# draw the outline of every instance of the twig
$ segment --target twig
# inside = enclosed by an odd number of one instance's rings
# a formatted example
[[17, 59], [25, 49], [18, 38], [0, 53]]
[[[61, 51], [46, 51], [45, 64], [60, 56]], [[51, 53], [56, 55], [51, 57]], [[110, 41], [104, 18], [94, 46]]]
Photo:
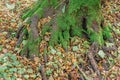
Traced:
[[48, 80], [45, 74], [45, 72], [44, 65], [41, 65], [40, 69], [41, 77], [42, 75], [42, 80]]
[[44, 52], [44, 60], [46, 64], [48, 61], [47, 50], [47, 45], [44, 45], [44, 49], [45, 47]]
[[23, 31], [20, 36], [16, 44], [16, 46], [18, 46], [22, 43], [24, 34], [24, 31]]
[[85, 80], [93, 80], [91, 78], [87, 77], [87, 75], [81, 70], [83, 69], [79, 69], [81, 68], [77, 65], [77, 67], [80, 73], [81, 73]]
[[20, 33], [21, 33], [24, 27], [22, 24], [18, 29], [17, 33], [16, 34], [16, 38], [19, 38], [20, 37]]
[[117, 49], [116, 46], [108, 47], [103, 46], [103, 48], [102, 46], [103, 51], [107, 52], [108, 51], [115, 51]]
[[49, 62], [47, 60], [47, 56], [45, 52], [44, 55], [44, 59], [45, 63]]
[[[97, 74], [99, 78], [100, 79], [101, 79], [101, 75], [99, 70], [98, 67], [98, 66], [93, 56], [93, 52], [95, 52], [97, 51], [93, 51], [96, 49], [94, 49], [96, 45], [95, 41], [91, 46], [90, 50], [89, 50], [88, 54], [87, 54], [91, 64], [94, 70]], [[96, 53], [94, 53], [94, 54], [95, 54]]]

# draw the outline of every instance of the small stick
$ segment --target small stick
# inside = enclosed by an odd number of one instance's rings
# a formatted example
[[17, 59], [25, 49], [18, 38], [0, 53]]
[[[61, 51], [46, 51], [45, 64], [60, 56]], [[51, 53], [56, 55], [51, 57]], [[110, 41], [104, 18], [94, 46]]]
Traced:
[[16, 44], [16, 46], [18, 46], [22, 43], [24, 34], [24, 32], [22, 32]]
[[77, 67], [79, 71], [82, 75], [82, 77], [86, 80], [91, 80], [91, 78], [87, 77], [87, 75], [81, 70], [83, 69], [79, 69], [81, 68], [77, 65]]
[[42, 80], [48, 80], [45, 74], [45, 72], [44, 65], [41, 65], [40, 69], [41, 77], [42, 75]]
[[17, 33], [16, 34], [16, 38], [19, 38], [20, 37], [20, 33], [21, 33], [24, 27], [22, 24], [18, 29]]
[[44, 55], [44, 60], [46, 64], [48, 62], [47, 58], [47, 54], [45, 52]]
[[96, 45], [95, 41], [91, 46], [90, 50], [89, 50], [88, 54], [87, 54], [91, 64], [94, 70], [97, 74], [98, 75], [100, 80], [101, 80], [101, 76], [100, 72], [98, 68], [98, 66], [93, 56], [93, 53], [97, 51], [94, 51], [96, 46]]
[[109, 52], [107, 51], [114, 51], [118, 48], [116, 46], [108, 47], [103, 46], [103, 48], [102, 46], [103, 51]]

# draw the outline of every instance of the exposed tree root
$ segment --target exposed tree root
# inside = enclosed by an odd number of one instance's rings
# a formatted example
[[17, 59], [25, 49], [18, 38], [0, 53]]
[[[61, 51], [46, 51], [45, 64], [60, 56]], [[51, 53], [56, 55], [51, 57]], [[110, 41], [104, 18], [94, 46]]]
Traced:
[[[16, 46], [18, 46], [22, 43], [24, 35], [25, 36], [26, 36], [28, 41], [26, 45], [23, 47], [25, 47], [23, 51], [22, 50], [22, 54], [29, 58], [34, 56], [32, 55], [31, 54], [31, 53], [37, 56], [38, 56], [39, 52], [39, 40], [38, 42], [39, 37], [39, 33], [37, 28], [39, 19], [38, 15], [34, 15], [31, 19], [30, 30], [32, 31], [29, 32], [30, 34], [27, 33], [25, 29], [24, 26], [20, 26], [20, 27], [17, 32], [16, 38], [18, 38], [18, 40], [16, 44]], [[29, 35], [25, 35], [27, 34]]]
[[94, 55], [96, 50], [95, 49], [97, 44], [94, 42], [91, 46], [89, 51], [87, 55], [90, 61], [91, 65], [98, 76], [99, 78], [99, 80], [101, 80], [101, 76], [100, 72], [98, 68], [98, 66], [94, 58], [93, 53]]
[[31, 20], [32, 21], [30, 25], [31, 30], [32, 32], [33, 40], [35, 40], [39, 38], [39, 33], [37, 28], [38, 24], [39, 16], [38, 15], [34, 15]]
[[[98, 47], [104, 45], [104, 38], [110, 38], [109, 29], [104, 26], [103, 25], [102, 20], [101, 16], [102, 17], [101, 13], [98, 13], [101, 11], [96, 9], [99, 9], [100, 7], [101, 6], [96, 7], [94, 11], [94, 6], [92, 6], [93, 9], [89, 8], [90, 5], [92, 5], [88, 3], [88, 7], [85, 7], [81, 6], [81, 8], [77, 9], [74, 10], [74, 4], [70, 3], [68, 8], [68, 6], [69, 0], [66, 0], [62, 2], [61, 3], [57, 9], [56, 10], [53, 6], [47, 7], [47, 8], [43, 10], [44, 15], [41, 17], [50, 17], [52, 18], [51, 23], [46, 24], [44, 28], [49, 27], [53, 28], [50, 30], [51, 34], [51, 39], [50, 37], [49, 45], [54, 46], [58, 44], [61, 44], [67, 52], [67, 50], [69, 43], [70, 37], [75, 36], [82, 36], [82, 33], [86, 35], [93, 44], [91, 46], [87, 55], [93, 69], [96, 73], [99, 79], [100, 80], [102, 79], [101, 74], [98, 68], [98, 66], [95, 59], [94, 58], [93, 54], [96, 54], [98, 50]], [[34, 57], [33, 55], [38, 56], [39, 56], [39, 44], [40, 42], [36, 41], [40, 38], [39, 33], [37, 26], [38, 26], [39, 17], [36, 13], [36, 15], [33, 14], [31, 19], [30, 28], [27, 46], [25, 46], [25, 52], [27, 55], [27, 57]], [[24, 33], [23, 31], [21, 35], [20, 36], [21, 30], [24, 28], [22, 27], [21, 26], [17, 33], [17, 36], [15, 37], [19, 37], [17, 45], [20, 45], [23, 39]], [[42, 76], [42, 80], [47, 80], [47, 78], [45, 74], [44, 66], [43, 64], [40, 68], [41, 76]], [[85, 80], [89, 80], [88, 79], [84, 72], [78, 66], [79, 71], [82, 75], [82, 76]], [[46, 53], [44, 53], [43, 58], [44, 58], [44, 62], [47, 63], [47, 57]], [[97, 1], [95, 5], [99, 5], [101, 3]], [[69, 76], [69, 80], [71, 80], [72, 76], [70, 74]], [[109, 49], [105, 47], [104, 50], [108, 51]], [[78, 16], [81, 12], [85, 13]], [[71, 10], [71, 7], [73, 7], [73, 10]], [[79, 21], [79, 19], [82, 19], [82, 21]], [[43, 34], [40, 35], [44, 36]], [[65, 7], [65, 12], [64, 10]], [[77, 15], [72, 15], [75, 14]], [[69, 8], [70, 6], [70, 10]], [[85, 8], [85, 12], [84, 10]], [[31, 55], [32, 52], [32, 56]], [[73, 1], [74, 3], [74, 0]], [[93, 13], [90, 13], [91, 12]], [[107, 31], [109, 32], [106, 32]]]
[[30, 45], [26, 47], [28, 47], [30, 57], [33, 57], [33, 53], [35, 56], [39, 56], [39, 42], [38, 41], [39, 37], [39, 33], [37, 28], [39, 19], [38, 15], [35, 15], [31, 18], [30, 31], [31, 29], [30, 33], [31, 33], [28, 38], [29, 42], [28, 40], [28, 45]]

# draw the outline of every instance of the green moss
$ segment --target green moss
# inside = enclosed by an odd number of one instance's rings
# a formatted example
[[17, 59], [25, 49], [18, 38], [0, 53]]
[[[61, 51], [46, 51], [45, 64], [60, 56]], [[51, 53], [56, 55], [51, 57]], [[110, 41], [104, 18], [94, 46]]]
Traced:
[[[68, 5], [64, 5], [63, 8], [65, 8], [65, 12], [60, 11], [59, 9], [60, 5], [62, 5], [63, 2], [60, 0], [50, 0], [50, 3], [48, 3], [48, 0], [40, 0], [40, 3], [37, 3], [37, 5], [33, 6], [30, 11], [28, 11], [24, 16], [23, 14], [23, 19], [30, 17], [35, 14], [39, 14], [39, 15], [41, 18], [44, 11], [43, 11], [45, 7], [53, 7], [56, 11], [59, 10], [59, 13], [57, 13], [55, 18], [57, 25], [57, 27], [56, 31], [50, 28], [52, 27], [45, 25], [42, 30], [42, 35], [44, 36], [45, 33], [51, 31], [51, 37], [49, 43], [49, 45], [54, 46], [57, 44], [61, 44], [64, 48], [67, 48], [69, 45], [70, 38], [73, 36], [77, 36], [82, 37], [82, 34], [85, 32], [88, 36], [90, 40], [88, 40], [92, 43], [93, 42], [97, 42], [101, 47], [104, 43], [104, 38], [110, 38], [111, 36], [111, 32], [108, 27], [104, 27], [102, 30], [100, 23], [101, 25], [101, 20], [103, 19], [101, 11], [101, 5], [100, 1], [102, 0], [70, 0], [70, 1]], [[82, 21], [81, 19], [84, 17], [86, 17], [87, 21], [86, 24], [87, 22], [86, 31], [84, 28], [83, 30]], [[99, 31], [95, 31], [91, 26], [93, 25], [93, 21], [96, 21], [98, 25], [97, 28], [98, 26]], [[30, 42], [27, 44], [35, 46], [36, 45], [35, 42]]]
[[43, 36], [44, 36], [46, 32], [50, 32], [52, 28], [49, 26], [43, 26], [42, 32], [41, 30]]
[[58, 6], [59, 2], [58, 0], [51, 0], [49, 4], [51, 4], [49, 5], [54, 7], [54, 8]]
[[48, 0], [39, 1], [39, 0], [32, 6], [32, 8], [28, 10], [30, 11], [28, 11], [24, 14], [23, 14], [21, 18], [24, 20], [27, 18], [29, 18], [36, 14], [38, 14], [39, 17], [42, 17], [43, 13], [43, 11], [44, 7], [48, 6]]
[[93, 42], [97, 42], [101, 47], [104, 43], [103, 36], [102, 32], [99, 33], [93, 32], [90, 34], [89, 35], [91, 44]]
[[57, 44], [58, 44], [59, 40], [58, 38], [59, 34], [59, 31], [58, 30], [54, 31], [51, 35], [51, 38], [49, 42], [49, 45], [54, 46]]
[[112, 36], [111, 31], [109, 27], [110, 26], [105, 26], [103, 29], [103, 35], [105, 39], [110, 39]]

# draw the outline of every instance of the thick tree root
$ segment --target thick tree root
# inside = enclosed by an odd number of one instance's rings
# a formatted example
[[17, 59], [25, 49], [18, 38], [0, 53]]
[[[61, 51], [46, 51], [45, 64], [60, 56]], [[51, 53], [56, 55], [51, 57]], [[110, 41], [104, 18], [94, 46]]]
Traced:
[[37, 28], [38, 24], [39, 16], [38, 15], [34, 15], [31, 20], [32, 21], [30, 27], [32, 32], [33, 40], [35, 40], [39, 38], [39, 33]]
[[[32, 55], [38, 56], [39, 54], [39, 40], [38, 42], [39, 37], [39, 33], [37, 28], [39, 19], [38, 15], [34, 15], [31, 19], [30, 28], [31, 31], [29, 33], [27, 30], [24, 26], [20, 26], [20, 27], [17, 32], [16, 38], [18, 38], [18, 40], [16, 44], [16, 46], [18, 46], [22, 43], [24, 35], [25, 36], [27, 36], [26, 37], [28, 41], [26, 45], [25, 45], [23, 50], [24, 51], [20, 52], [28, 58], [30, 58], [35, 57]], [[29, 35], [26, 35], [27, 33]]]
[[39, 33], [37, 28], [39, 19], [39, 16], [38, 15], [34, 15], [31, 19], [31, 22], [30, 27], [31, 31], [28, 33], [30, 33], [28, 39], [28, 45], [30, 45], [26, 47], [28, 47], [30, 57], [34, 57], [34, 55], [37, 56], [39, 56], [39, 42], [38, 41], [39, 37]]

